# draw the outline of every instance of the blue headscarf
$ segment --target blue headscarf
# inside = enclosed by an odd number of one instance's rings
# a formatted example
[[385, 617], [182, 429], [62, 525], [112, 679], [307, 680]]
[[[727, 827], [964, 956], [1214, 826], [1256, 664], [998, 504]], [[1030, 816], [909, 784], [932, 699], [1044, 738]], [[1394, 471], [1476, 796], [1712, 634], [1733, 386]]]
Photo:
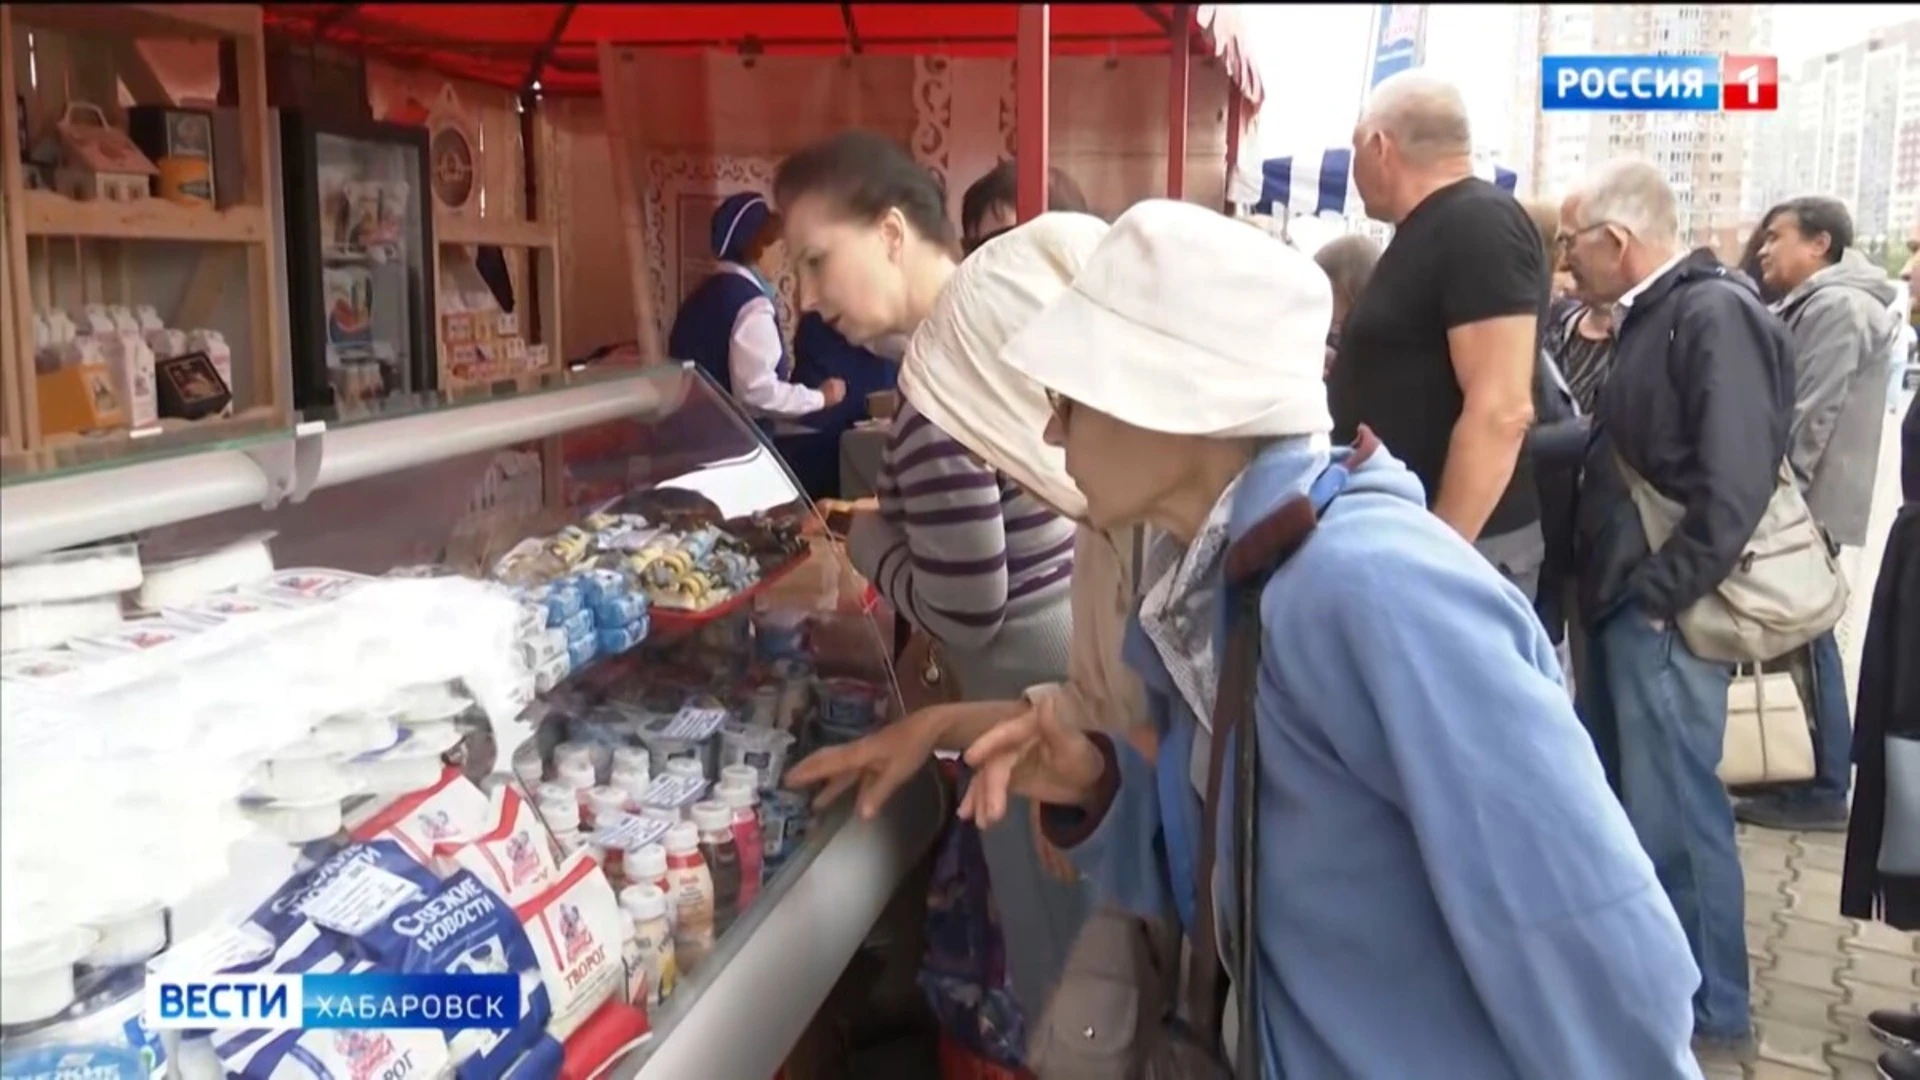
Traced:
[[765, 197], [753, 192], [740, 192], [726, 198], [714, 213], [710, 226], [710, 241], [713, 254], [717, 259], [744, 264], [746, 248], [765, 226], [772, 214]]

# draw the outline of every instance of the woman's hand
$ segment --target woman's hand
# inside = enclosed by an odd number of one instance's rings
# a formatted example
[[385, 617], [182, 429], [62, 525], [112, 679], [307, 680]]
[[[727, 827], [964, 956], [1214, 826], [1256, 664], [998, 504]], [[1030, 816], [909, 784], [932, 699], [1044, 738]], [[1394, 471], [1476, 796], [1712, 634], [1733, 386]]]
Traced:
[[926, 709], [912, 714], [869, 735], [849, 743], [816, 751], [787, 772], [786, 783], [795, 788], [821, 784], [826, 786], [813, 799], [814, 808], [823, 808], [838, 800], [848, 789], [858, 785], [856, 811], [862, 819], [872, 819], [889, 798], [932, 756], [942, 729], [942, 716], [938, 709]]
[[1105, 757], [1086, 735], [1061, 723], [1045, 698], [1027, 712], [1000, 723], [974, 741], [965, 752], [964, 761], [976, 771], [959, 809], [959, 815], [985, 829], [1005, 817], [1009, 794], [1055, 805], [1083, 805], [1092, 797], [1105, 769]]

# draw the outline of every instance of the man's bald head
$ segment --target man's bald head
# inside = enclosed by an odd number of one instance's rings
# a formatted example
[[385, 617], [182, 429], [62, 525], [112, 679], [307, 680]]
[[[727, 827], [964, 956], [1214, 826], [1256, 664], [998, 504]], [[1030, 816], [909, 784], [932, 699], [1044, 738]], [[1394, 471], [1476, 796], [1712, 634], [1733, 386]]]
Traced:
[[1361, 119], [1362, 138], [1376, 131], [1391, 141], [1410, 166], [1423, 167], [1445, 159], [1471, 156], [1472, 138], [1465, 100], [1455, 85], [1419, 69], [1394, 74], [1372, 91]]

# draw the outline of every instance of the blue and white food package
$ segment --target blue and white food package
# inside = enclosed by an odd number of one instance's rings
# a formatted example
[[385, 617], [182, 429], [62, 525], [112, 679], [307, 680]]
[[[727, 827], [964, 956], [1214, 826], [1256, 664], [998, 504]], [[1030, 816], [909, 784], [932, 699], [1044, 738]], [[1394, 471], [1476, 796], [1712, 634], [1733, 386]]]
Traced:
[[[476, 875], [462, 870], [439, 884], [438, 890], [384, 908], [370, 904], [353, 913], [359, 917], [350, 950], [382, 972], [464, 974], [519, 974], [522, 982], [521, 1018], [514, 1028], [502, 1031], [476, 1029], [454, 1032], [448, 1038], [448, 1051], [462, 1080], [481, 1080], [500, 1076], [539, 1039], [551, 1014], [549, 993], [539, 971], [539, 960], [514, 910]], [[363, 865], [361, 873], [381, 873]]]

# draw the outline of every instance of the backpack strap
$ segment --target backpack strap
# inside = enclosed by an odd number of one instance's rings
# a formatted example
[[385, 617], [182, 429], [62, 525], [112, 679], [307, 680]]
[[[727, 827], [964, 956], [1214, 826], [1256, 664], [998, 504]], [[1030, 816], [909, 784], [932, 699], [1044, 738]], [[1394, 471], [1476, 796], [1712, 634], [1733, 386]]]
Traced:
[[1256, 972], [1254, 864], [1256, 853], [1258, 747], [1253, 716], [1262, 638], [1258, 607], [1267, 582], [1311, 537], [1326, 506], [1341, 493], [1352, 470], [1362, 465], [1381, 444], [1368, 427], [1360, 426], [1351, 456], [1322, 473], [1308, 493], [1288, 499], [1229, 546], [1225, 556], [1225, 589], [1228, 602], [1227, 636], [1210, 735], [1210, 752], [1196, 875], [1196, 932], [1186, 997], [1189, 1020], [1218, 1046], [1220, 1029], [1220, 963], [1212, 883], [1217, 859], [1216, 839], [1228, 745], [1235, 744], [1236, 801], [1233, 840], [1235, 846], [1237, 933], [1232, 981], [1237, 993], [1239, 1028], [1234, 1074], [1242, 1080], [1257, 1080], [1261, 1076]]

